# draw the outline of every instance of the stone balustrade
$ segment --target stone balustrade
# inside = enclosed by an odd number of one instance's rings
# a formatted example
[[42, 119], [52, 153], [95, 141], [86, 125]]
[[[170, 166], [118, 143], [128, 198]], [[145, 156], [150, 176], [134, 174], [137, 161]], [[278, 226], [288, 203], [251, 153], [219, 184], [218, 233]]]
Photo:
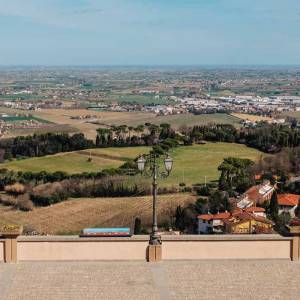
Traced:
[[[149, 236], [134, 236], [126, 238], [81, 238], [77, 236], [19, 236], [18, 238], [12, 239], [0, 239], [0, 261], [8, 262], [27, 261], [77, 261], [92, 260], [107, 261], [130, 260], [146, 260]], [[178, 236], [172, 235], [167, 236], [162, 236], [161, 260], [188, 260], [211, 259], [276, 259], [299, 260], [300, 252], [299, 236], [285, 237], [275, 234], [270, 235], [182, 235]]]

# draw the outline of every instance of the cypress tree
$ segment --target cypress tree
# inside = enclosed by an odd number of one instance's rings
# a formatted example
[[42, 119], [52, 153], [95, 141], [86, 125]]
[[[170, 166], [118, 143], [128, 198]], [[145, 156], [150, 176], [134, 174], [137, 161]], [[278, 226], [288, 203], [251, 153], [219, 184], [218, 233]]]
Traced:
[[142, 228], [141, 219], [137, 217], [135, 218], [134, 229], [134, 234], [136, 235], [141, 234], [142, 230]]
[[271, 198], [269, 208], [269, 213], [272, 220], [276, 222], [278, 219], [278, 204], [277, 193], [275, 190]]

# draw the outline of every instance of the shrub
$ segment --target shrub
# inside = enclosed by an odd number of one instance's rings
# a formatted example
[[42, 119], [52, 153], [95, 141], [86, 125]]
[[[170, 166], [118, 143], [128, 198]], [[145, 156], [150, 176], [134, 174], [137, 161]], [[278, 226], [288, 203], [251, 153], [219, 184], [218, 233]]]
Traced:
[[14, 195], [18, 195], [23, 194], [26, 192], [26, 188], [23, 184], [16, 182], [18, 183], [15, 183], [11, 185], [6, 185], [4, 189], [6, 193]]
[[210, 194], [210, 188], [208, 186], [202, 185], [202, 186], [195, 189], [197, 193], [197, 195], [202, 196], [209, 196]]
[[0, 197], [0, 201], [3, 205], [10, 206], [15, 206], [17, 205], [17, 201], [16, 197], [15, 197], [11, 195], [1, 195]]
[[34, 206], [32, 200], [31, 202], [30, 197], [28, 193], [21, 195], [16, 198], [17, 202], [17, 208], [23, 211], [29, 211], [33, 210]]
[[22, 194], [16, 197], [17, 196], [9, 195], [1, 195], [0, 200], [1, 203], [7, 206], [13, 206], [13, 207], [24, 211], [28, 211], [33, 210], [33, 204], [28, 193], [24, 194]]
[[53, 204], [67, 199], [69, 196], [68, 192], [65, 190], [62, 182], [61, 182], [48, 183], [40, 185], [34, 188], [31, 194], [31, 199], [36, 205], [45, 206]]
[[187, 186], [183, 188], [182, 191], [183, 192], [192, 192], [192, 188]]

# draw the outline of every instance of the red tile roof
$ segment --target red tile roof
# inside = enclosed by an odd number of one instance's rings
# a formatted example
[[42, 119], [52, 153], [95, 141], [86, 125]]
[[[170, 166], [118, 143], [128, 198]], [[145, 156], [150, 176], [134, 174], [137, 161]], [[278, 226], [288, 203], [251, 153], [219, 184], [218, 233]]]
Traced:
[[214, 216], [213, 220], [214, 219], [227, 219], [231, 217], [231, 214], [228, 212], [222, 212], [224, 213], [219, 213], [215, 215]]
[[300, 195], [292, 194], [279, 194], [277, 198], [278, 200], [278, 204], [284, 206], [297, 206], [299, 201]]
[[199, 214], [198, 219], [209, 220], [213, 219], [213, 215], [211, 214], [202, 214], [204, 215], [200, 215]]
[[255, 176], [255, 180], [260, 180], [262, 177], [262, 175], [258, 175], [260, 174], [256, 175]]
[[229, 212], [224, 212], [223, 213], [213, 214], [215, 215], [211, 214], [208, 214], [200, 215], [199, 214], [198, 219], [208, 220], [212, 220], [212, 219], [216, 220], [221, 219], [219, 220], [228, 219], [232, 216], [231, 215]]
[[232, 212], [232, 216], [234, 216], [238, 214], [242, 213], [243, 210], [239, 208], [238, 208], [234, 209], [234, 211]]
[[265, 212], [265, 209], [261, 207], [256, 207], [252, 206], [254, 207], [249, 207], [244, 210], [247, 212]]
[[243, 211], [243, 212], [234, 216], [237, 221], [236, 222], [232, 222], [232, 220], [226, 220], [225, 223], [230, 225], [232, 226], [236, 226], [237, 224], [241, 224], [247, 221], [254, 220], [267, 224], [273, 225], [273, 222], [266, 218], [261, 216], [257, 216], [249, 212]]

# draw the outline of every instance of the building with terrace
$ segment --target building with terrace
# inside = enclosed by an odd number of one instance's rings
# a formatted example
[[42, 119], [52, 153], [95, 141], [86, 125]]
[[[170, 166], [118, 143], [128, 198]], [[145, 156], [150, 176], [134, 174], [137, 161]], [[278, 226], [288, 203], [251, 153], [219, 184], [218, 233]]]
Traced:
[[252, 186], [252, 187], [248, 189], [245, 193], [241, 195], [237, 203], [237, 207], [241, 209], [244, 209], [252, 206], [256, 206], [257, 204], [261, 204], [265, 202], [270, 200], [275, 189], [276, 188], [272, 185], [271, 185], [270, 181], [265, 181], [265, 182], [259, 185]]

